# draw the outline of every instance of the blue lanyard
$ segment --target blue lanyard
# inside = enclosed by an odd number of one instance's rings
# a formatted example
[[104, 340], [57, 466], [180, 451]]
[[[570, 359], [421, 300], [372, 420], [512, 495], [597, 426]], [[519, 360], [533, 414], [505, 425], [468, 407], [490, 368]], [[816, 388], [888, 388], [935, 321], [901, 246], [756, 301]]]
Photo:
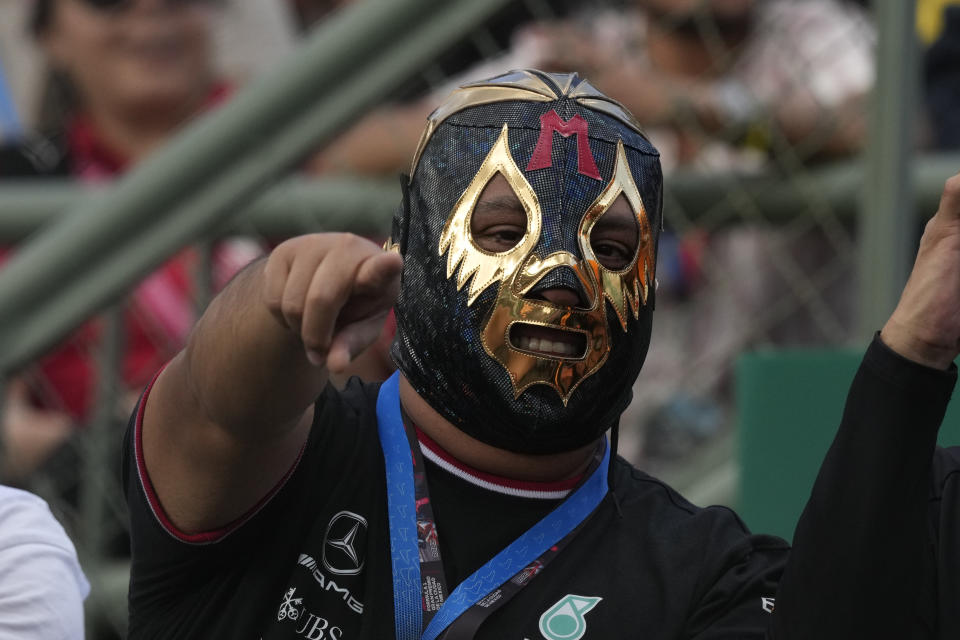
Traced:
[[377, 402], [378, 430], [385, 461], [394, 593], [396, 640], [434, 640], [462, 614], [499, 586], [505, 583], [582, 524], [601, 502], [608, 490], [607, 475], [610, 453], [609, 446], [605, 447], [603, 459], [593, 472], [563, 503], [501, 551], [454, 589], [422, 633], [422, 609], [419, 553], [416, 524], [415, 489], [411, 446], [404, 429], [399, 400], [399, 373], [395, 373], [381, 387]]

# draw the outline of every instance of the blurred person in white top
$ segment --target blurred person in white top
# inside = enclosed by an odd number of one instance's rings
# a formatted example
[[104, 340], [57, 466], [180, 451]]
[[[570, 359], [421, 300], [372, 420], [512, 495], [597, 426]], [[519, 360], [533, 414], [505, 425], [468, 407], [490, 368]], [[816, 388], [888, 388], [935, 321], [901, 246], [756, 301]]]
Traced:
[[91, 589], [79, 564], [74, 546], [43, 500], [30, 493], [0, 485], [0, 640], [82, 640], [84, 636], [83, 602]]

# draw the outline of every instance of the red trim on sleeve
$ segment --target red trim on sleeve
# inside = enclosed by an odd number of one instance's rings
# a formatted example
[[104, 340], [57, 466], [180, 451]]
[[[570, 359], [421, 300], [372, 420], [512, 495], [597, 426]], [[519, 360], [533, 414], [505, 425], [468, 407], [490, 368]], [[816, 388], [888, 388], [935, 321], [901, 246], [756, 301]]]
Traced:
[[239, 528], [255, 516], [282, 488], [297, 468], [306, 448], [305, 442], [291, 467], [271, 490], [250, 509], [238, 518], [224, 526], [214, 530], [189, 534], [179, 530], [166, 513], [161, 504], [147, 472], [142, 445], [142, 426], [146, 403], [150, 392], [165, 367], [164, 365], [158, 372], [145, 390], [137, 409], [134, 433], [135, 456], [139, 480], [148, 504], [156, 520], [167, 533], [179, 541], [189, 544], [200, 545], [216, 543]]

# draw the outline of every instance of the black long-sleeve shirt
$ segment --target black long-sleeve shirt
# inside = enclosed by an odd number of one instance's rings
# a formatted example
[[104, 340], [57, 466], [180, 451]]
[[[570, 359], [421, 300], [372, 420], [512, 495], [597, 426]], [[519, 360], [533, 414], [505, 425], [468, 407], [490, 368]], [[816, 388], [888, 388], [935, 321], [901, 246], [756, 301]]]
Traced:
[[793, 550], [780, 585], [774, 621], [774, 638], [877, 639], [960, 639], [960, 449], [936, 449], [936, 436], [957, 378], [956, 366], [945, 372], [922, 366], [896, 354], [877, 338], [870, 346], [852, 384], [840, 427], [824, 462], [795, 533]]

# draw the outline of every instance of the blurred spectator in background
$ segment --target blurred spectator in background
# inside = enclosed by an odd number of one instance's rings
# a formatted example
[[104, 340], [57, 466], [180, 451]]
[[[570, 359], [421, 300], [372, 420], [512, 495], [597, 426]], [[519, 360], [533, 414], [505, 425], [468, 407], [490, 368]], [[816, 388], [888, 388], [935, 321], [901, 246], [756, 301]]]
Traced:
[[[291, 52], [295, 46], [297, 24], [288, 0], [220, 0], [216, 8], [216, 16], [212, 23], [214, 68], [216, 76], [230, 83], [242, 83], [252, 76], [273, 67], [279, 59]], [[40, 104], [44, 97], [45, 78], [45, 57], [37, 44], [32, 30], [23, 28], [35, 10], [36, 0], [0, 0], [0, 72], [8, 82], [21, 131], [44, 127], [39, 121], [42, 110]], [[0, 121], [0, 141], [9, 141], [13, 138], [3, 128]], [[53, 118], [62, 115], [48, 95], [48, 108], [53, 105]]]
[[541, 50], [542, 66], [559, 70], [578, 69], [602, 90], [611, 91], [635, 113], [661, 151], [665, 168], [683, 166], [722, 171], [759, 169], [767, 158], [755, 152], [768, 152], [775, 136], [780, 136], [805, 158], [848, 154], [859, 149], [865, 133], [862, 100], [872, 84], [872, 31], [861, 10], [830, 0], [634, 0], [635, 11], [622, 15], [602, 14], [591, 19], [588, 27], [575, 23], [541, 25], [525, 35], [534, 42], [525, 46]]
[[[190, 118], [223, 102], [230, 90], [213, 69], [211, 26], [220, 3], [213, 0], [113, 0], [35, 0], [30, 27], [52, 70], [40, 135], [30, 135], [17, 144], [0, 148], [0, 178], [72, 177], [89, 183], [115, 178], [157, 148]], [[6, 457], [1, 468], [8, 479], [20, 479], [44, 461], [69, 436], [74, 427], [90, 419], [96, 387], [94, 357], [102, 327], [92, 321], [8, 386], [2, 419]], [[116, 392], [129, 404], [159, 366], [180, 348], [195, 319], [192, 283], [201, 263], [197, 251], [187, 249], [145, 280], [132, 295], [124, 314], [126, 332], [122, 374], [124, 388]], [[220, 285], [258, 253], [255, 247], [237, 242], [220, 243], [214, 251], [213, 282]], [[12, 249], [0, 250], [0, 261], [10, 256]]]
[[78, 562], [74, 546], [43, 500], [33, 494], [0, 485], [0, 637], [4, 640], [84, 640], [84, 615], [83, 602], [91, 589]]
[[921, 39], [928, 46], [924, 58], [923, 86], [929, 125], [929, 146], [938, 150], [950, 150], [960, 148], [960, 0], [919, 0], [917, 7], [917, 24]]

